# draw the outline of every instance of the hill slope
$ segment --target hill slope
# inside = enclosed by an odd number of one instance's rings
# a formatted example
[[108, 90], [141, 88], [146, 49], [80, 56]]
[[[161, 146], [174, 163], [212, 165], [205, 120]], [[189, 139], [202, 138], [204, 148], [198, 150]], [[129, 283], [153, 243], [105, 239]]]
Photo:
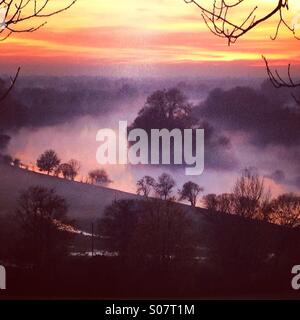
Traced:
[[72, 218], [84, 218], [91, 219], [100, 217], [105, 207], [110, 204], [116, 199], [137, 198], [136, 195], [124, 192], [103, 187], [95, 186], [83, 183], [69, 181], [62, 179], [33, 172], [13, 167], [0, 164], [0, 175], [1, 179], [0, 188], [0, 214], [13, 213], [17, 205], [17, 199], [21, 191], [24, 190], [33, 185], [40, 185], [49, 188], [54, 188], [58, 194], [65, 198], [69, 205], [69, 216]]

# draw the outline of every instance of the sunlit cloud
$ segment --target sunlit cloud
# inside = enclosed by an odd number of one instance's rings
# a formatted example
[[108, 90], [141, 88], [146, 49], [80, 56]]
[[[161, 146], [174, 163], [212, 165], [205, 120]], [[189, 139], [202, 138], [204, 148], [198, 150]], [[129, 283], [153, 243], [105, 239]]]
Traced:
[[[16, 34], [1, 44], [0, 55], [4, 64], [14, 63], [31, 64], [38, 63], [41, 69], [44, 61], [46, 73], [51, 64], [76, 64], [84, 67], [110, 65], [135, 65], [156, 64], [201, 63], [247, 61], [249, 66], [258, 65], [263, 66], [261, 59], [262, 54], [282, 65], [288, 61], [299, 64], [299, 43], [284, 27], [280, 32], [278, 41], [270, 41], [270, 35], [274, 34], [276, 27], [276, 17], [265, 23], [249, 33], [235, 45], [228, 47], [226, 41], [211, 34], [201, 19], [199, 10], [194, 6], [185, 4], [184, 0], [167, 0], [161, 1], [131, 0], [115, 2], [104, 0], [90, 0], [89, 2], [78, 0], [75, 6], [62, 14], [49, 18], [46, 26], [35, 33]], [[239, 11], [233, 12], [232, 18], [238, 21], [244, 17], [257, 1], [246, 1]], [[300, 4], [296, 1], [291, 1], [290, 12], [286, 18], [288, 22], [293, 21], [293, 17], [300, 11]], [[263, 15], [274, 5], [274, 1], [268, 0], [263, 2], [258, 8], [257, 15]]]

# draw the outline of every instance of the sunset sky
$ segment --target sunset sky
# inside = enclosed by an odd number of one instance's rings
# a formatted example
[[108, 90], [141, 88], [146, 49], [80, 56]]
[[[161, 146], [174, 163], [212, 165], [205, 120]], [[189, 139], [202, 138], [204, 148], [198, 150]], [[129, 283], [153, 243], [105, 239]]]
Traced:
[[[181, 0], [128, 0], [124, 1], [102, 0], [77, 0], [76, 4], [69, 10], [47, 19], [48, 23], [44, 27], [33, 33], [17, 33], [1, 43], [1, 72], [12, 75], [21, 66], [21, 77], [32, 74], [45, 75], [89, 75], [123, 77], [150, 77], [195, 76], [207, 80], [205, 77], [237, 77], [236, 85], [241, 83], [240, 78], [253, 76], [266, 77], [266, 70], [261, 55], [265, 55], [273, 66], [281, 66], [286, 73], [288, 62], [293, 64], [293, 76], [300, 72], [300, 41], [283, 27], [276, 42], [270, 39], [276, 29], [276, 17], [248, 33], [235, 44], [229, 47], [225, 39], [218, 38], [209, 31], [202, 19], [198, 8]], [[110, 115], [87, 118], [78, 117], [77, 123], [66, 121], [60, 122], [55, 126], [42, 126], [34, 131], [28, 127], [13, 133], [13, 138], [9, 146], [9, 152], [28, 164], [33, 163], [39, 154], [48, 148], [56, 149], [63, 159], [75, 158], [86, 164], [81, 173], [86, 174], [92, 168], [97, 166], [95, 157], [96, 149], [95, 138], [97, 130], [102, 127], [117, 128], [117, 119], [133, 121], [146, 100], [145, 86], [151, 88], [153, 78], [141, 81], [144, 85], [141, 89], [142, 94], [129, 104], [125, 101], [118, 101], [110, 107], [111, 111]], [[269, 178], [275, 171], [283, 170], [286, 175], [286, 185], [294, 189], [299, 186], [300, 177], [295, 177], [299, 171], [298, 150], [276, 141], [278, 121], [284, 124], [281, 129], [285, 128], [289, 114], [282, 115], [280, 107], [273, 119], [266, 118], [268, 136], [275, 136], [274, 141], [263, 147], [257, 143], [265, 137], [265, 132], [261, 132], [260, 117], [252, 121], [244, 131], [231, 133], [231, 141], [234, 148], [232, 155], [237, 156], [243, 166], [256, 166]], [[204, 176], [199, 177], [199, 183], [206, 185], [206, 192], [221, 192], [230, 190], [238, 170], [232, 171], [228, 170], [221, 175], [212, 169], [206, 170]], [[112, 176], [114, 188], [134, 192], [136, 180], [146, 172], [129, 171], [127, 167], [120, 167], [107, 170]], [[244, 21], [258, 1], [246, 0], [232, 14], [232, 19], [237, 23]], [[290, 13], [285, 17], [285, 21], [291, 24], [297, 24], [299, 15], [299, 37], [300, 35], [300, 0], [290, 0]], [[258, 18], [268, 13], [277, 4], [276, 0], [259, 1], [257, 13]], [[57, 9], [69, 4], [68, 0], [52, 0], [49, 11]], [[280, 193], [283, 189], [283, 183], [268, 178], [273, 192]], [[292, 125], [281, 135], [291, 142], [296, 125]], [[265, 116], [264, 103], [258, 106], [261, 115]], [[37, 26], [45, 20], [31, 21], [30, 26]], [[183, 182], [185, 178], [176, 173], [176, 180]], [[236, 130], [229, 125], [221, 130]], [[247, 110], [247, 93], [244, 101]], [[237, 0], [227, 0], [230, 4]], [[236, 124], [241, 119], [237, 116]], [[257, 132], [262, 134], [258, 139]], [[214, 1], [204, 1], [210, 4]], [[276, 130], [272, 131], [275, 123]], [[268, 131], [271, 127], [271, 135]]]
[[[205, 75], [211, 74], [212, 68], [218, 66], [215, 70], [222, 70], [229, 75], [240, 75], [242, 68], [247, 67], [247, 71], [257, 75], [262, 75], [263, 70], [262, 65], [261, 54], [265, 55], [277, 64], [285, 65], [288, 60], [298, 65], [300, 59], [299, 54], [300, 42], [293, 38], [291, 34], [283, 29], [277, 41], [271, 41], [269, 36], [274, 34], [277, 23], [273, 20], [265, 23], [245, 36], [229, 48], [225, 40], [214, 36], [209, 32], [201, 19], [199, 10], [193, 4], [187, 4], [182, 0], [130, 0], [122, 1], [100, 0], [79, 1], [69, 10], [59, 15], [47, 19], [48, 25], [34, 33], [15, 34], [5, 42], [1, 42], [1, 66], [4, 73], [14, 69], [17, 65], [21, 65], [25, 73], [76, 74], [99, 74], [107, 72], [112, 72], [129, 75], [134, 75], [138, 72], [147, 72], [155, 74], [158, 70], [166, 74], [175, 70], [180, 71], [182, 66], [187, 70], [200, 70]], [[235, 21], [245, 18], [258, 1], [247, 0], [233, 15]], [[300, 4], [298, 0], [290, 1], [290, 13], [286, 16], [287, 22], [298, 21], [292, 19], [300, 13]], [[258, 15], [263, 14], [276, 5], [276, 0], [259, 1]], [[51, 0], [52, 6], [56, 8], [67, 3], [67, 0]], [[37, 25], [44, 20], [37, 20], [30, 25]]]

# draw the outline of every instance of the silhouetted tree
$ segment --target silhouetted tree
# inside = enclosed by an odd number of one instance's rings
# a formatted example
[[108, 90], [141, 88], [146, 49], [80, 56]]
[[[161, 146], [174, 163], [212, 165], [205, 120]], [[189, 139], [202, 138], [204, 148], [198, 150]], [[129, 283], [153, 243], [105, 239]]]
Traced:
[[271, 217], [273, 208], [271, 191], [269, 189], [269, 191], [265, 193], [263, 197], [260, 201], [260, 212], [258, 218], [260, 220], [266, 222], [271, 222]]
[[278, 224], [289, 227], [300, 227], [300, 197], [292, 193], [288, 193], [290, 194], [285, 194], [281, 195], [276, 199], [272, 201], [271, 206], [272, 206], [271, 221]]
[[215, 194], [208, 194], [203, 197], [204, 207], [210, 211], [218, 211], [218, 206], [217, 195]]
[[234, 214], [235, 212], [235, 202], [234, 195], [230, 193], [223, 193], [217, 197], [218, 207], [218, 211], [223, 213], [230, 214]]
[[18, 202], [18, 208], [16, 214], [16, 220], [20, 228], [20, 244], [23, 254], [22, 259], [37, 265], [41, 265], [48, 262], [62, 257], [67, 251], [68, 242], [70, 239], [70, 235], [64, 231], [64, 224], [69, 224], [70, 222], [67, 218], [67, 205], [65, 199], [55, 194], [54, 190], [38, 186], [34, 186], [21, 193]]
[[199, 194], [204, 191], [204, 188], [201, 187], [197, 184], [191, 181], [189, 181], [184, 184], [181, 190], [179, 190], [179, 194], [180, 196], [179, 200], [188, 200], [194, 208], [196, 206], [198, 199]]
[[137, 181], [137, 193], [138, 195], [142, 195], [148, 198], [151, 192], [154, 188], [156, 183], [154, 178], [153, 178], [150, 176], [144, 176], [143, 178]]
[[186, 264], [188, 259], [194, 259], [195, 247], [193, 230], [191, 220], [180, 205], [174, 202], [167, 201], [162, 201], [158, 199], [152, 199], [149, 201], [142, 201], [141, 206], [140, 213], [138, 217], [137, 225], [134, 231], [132, 240], [130, 246], [130, 252], [133, 252], [137, 261], [152, 259], [155, 263], [159, 263], [164, 265], [168, 265], [168, 263], [177, 259], [183, 259]]
[[[184, 95], [182, 90], [177, 88], [173, 88], [166, 90], [158, 90], [149, 95], [143, 108], [139, 111], [138, 115], [128, 129], [128, 131], [135, 129], [144, 129], [150, 137], [153, 130], [157, 130], [159, 141], [157, 162], [161, 165], [182, 166], [182, 164], [189, 165], [186, 158], [183, 153], [185, 147], [186, 139], [181, 139], [185, 134], [185, 129], [191, 130], [192, 151], [196, 153], [197, 143], [197, 130], [205, 130], [205, 136], [204, 138], [206, 147], [205, 160], [207, 167], [214, 168], [222, 166], [228, 168], [227, 157], [231, 158], [228, 154], [229, 149], [231, 148], [230, 141], [226, 135], [217, 133], [217, 131], [204, 117], [200, 117], [192, 106], [187, 97]], [[149, 138], [148, 145], [148, 159], [151, 164], [151, 152], [153, 140]], [[168, 150], [163, 150], [163, 143], [165, 140], [169, 145], [165, 146]], [[164, 135], [165, 130], [169, 130], [168, 134]], [[182, 152], [182, 157], [178, 152]]]
[[220, 195], [210, 194], [209, 194], [203, 197], [204, 204], [207, 209], [211, 211], [229, 214], [234, 214], [235, 212], [235, 199], [233, 195], [233, 194], [224, 193]]
[[188, 101], [187, 97], [177, 88], [172, 88], [168, 90], [158, 90], [151, 94], [147, 99], [144, 107], [140, 111], [137, 118], [134, 121], [130, 129], [137, 128], [142, 128], [148, 132], [153, 128], [160, 129], [164, 128], [169, 129], [177, 128], [179, 129], [190, 128], [195, 121], [191, 116], [192, 110], [191, 105]]
[[110, 248], [118, 252], [120, 256], [129, 258], [132, 261], [143, 261], [147, 260], [156, 263], [167, 263], [175, 258], [192, 257], [194, 244], [190, 219], [187, 217], [178, 204], [171, 202], [167, 202], [155, 199], [145, 201], [131, 200], [123, 200], [117, 201], [107, 208], [103, 217], [99, 222], [99, 233], [106, 238], [109, 244]]
[[237, 179], [233, 192], [235, 211], [237, 214], [242, 216], [246, 218], [257, 218], [259, 214], [260, 207], [261, 201], [264, 196], [264, 180], [258, 174], [255, 170], [250, 168], [244, 170], [241, 177]]
[[155, 186], [155, 191], [157, 195], [161, 198], [165, 200], [171, 199], [173, 190], [176, 184], [174, 179], [168, 174], [166, 173], [164, 173], [158, 177], [158, 181]]
[[16, 158], [13, 160], [13, 165], [17, 167], [20, 167], [21, 163], [20, 159]]
[[47, 150], [42, 154], [41, 154], [37, 160], [37, 166], [41, 172], [42, 171], [47, 172], [48, 175], [58, 167], [60, 163], [60, 158], [59, 160], [58, 156], [54, 150]]
[[111, 183], [112, 182], [109, 177], [106, 171], [102, 169], [97, 169], [93, 170], [88, 173], [89, 179], [90, 180], [92, 184], [107, 185]]
[[81, 167], [80, 162], [74, 159], [72, 159], [67, 163], [70, 165], [71, 169], [71, 174], [70, 176], [71, 180], [74, 180], [78, 174], [80, 170]]
[[58, 176], [61, 174], [65, 179], [69, 179], [71, 180], [74, 175], [73, 170], [70, 164], [66, 163], [61, 163], [55, 170], [55, 175]]
[[117, 252], [121, 255], [126, 255], [128, 251], [128, 247], [134, 232], [135, 227], [136, 229], [138, 211], [136, 204], [134, 200], [119, 200], [113, 202], [111, 206], [106, 207], [103, 217], [99, 220], [98, 225], [98, 233], [103, 237], [108, 239], [108, 245], [110, 249]]

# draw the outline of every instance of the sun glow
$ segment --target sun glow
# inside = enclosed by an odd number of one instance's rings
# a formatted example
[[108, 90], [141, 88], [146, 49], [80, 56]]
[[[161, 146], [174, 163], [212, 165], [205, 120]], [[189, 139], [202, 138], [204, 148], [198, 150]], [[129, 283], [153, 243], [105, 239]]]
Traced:
[[[144, 0], [129, 0], [116, 2], [105, 0], [92, 0], [86, 1], [78, 0], [74, 7], [56, 16], [49, 18], [46, 26], [34, 33], [15, 34], [1, 44], [2, 63], [29, 65], [47, 66], [46, 70], [57, 64], [63, 65], [74, 64], [82, 66], [138, 65], [157, 64], [200, 63], [243, 61], [247, 64], [259, 63], [262, 67], [261, 54], [266, 55], [280, 64], [284, 61], [290, 61], [295, 64], [299, 62], [299, 50], [300, 42], [295, 39], [288, 30], [282, 28], [277, 41], [270, 41], [270, 35], [274, 34], [276, 27], [276, 18], [271, 19], [249, 33], [232, 46], [228, 47], [226, 40], [216, 37], [210, 33], [201, 19], [200, 12], [195, 6], [186, 4], [183, 0], [148, 1]], [[290, 11], [287, 17], [287, 21], [292, 23], [300, 13], [300, 3], [294, 0], [290, 2]], [[240, 8], [238, 12], [233, 12], [233, 19], [241, 17], [248, 13], [257, 1], [246, 1], [247, 5]], [[274, 5], [274, 1], [268, 0], [260, 4], [258, 14], [262, 14]], [[39, 24], [44, 20], [36, 20], [34, 24]], [[58, 1], [52, 1], [53, 6], [57, 6]]]

